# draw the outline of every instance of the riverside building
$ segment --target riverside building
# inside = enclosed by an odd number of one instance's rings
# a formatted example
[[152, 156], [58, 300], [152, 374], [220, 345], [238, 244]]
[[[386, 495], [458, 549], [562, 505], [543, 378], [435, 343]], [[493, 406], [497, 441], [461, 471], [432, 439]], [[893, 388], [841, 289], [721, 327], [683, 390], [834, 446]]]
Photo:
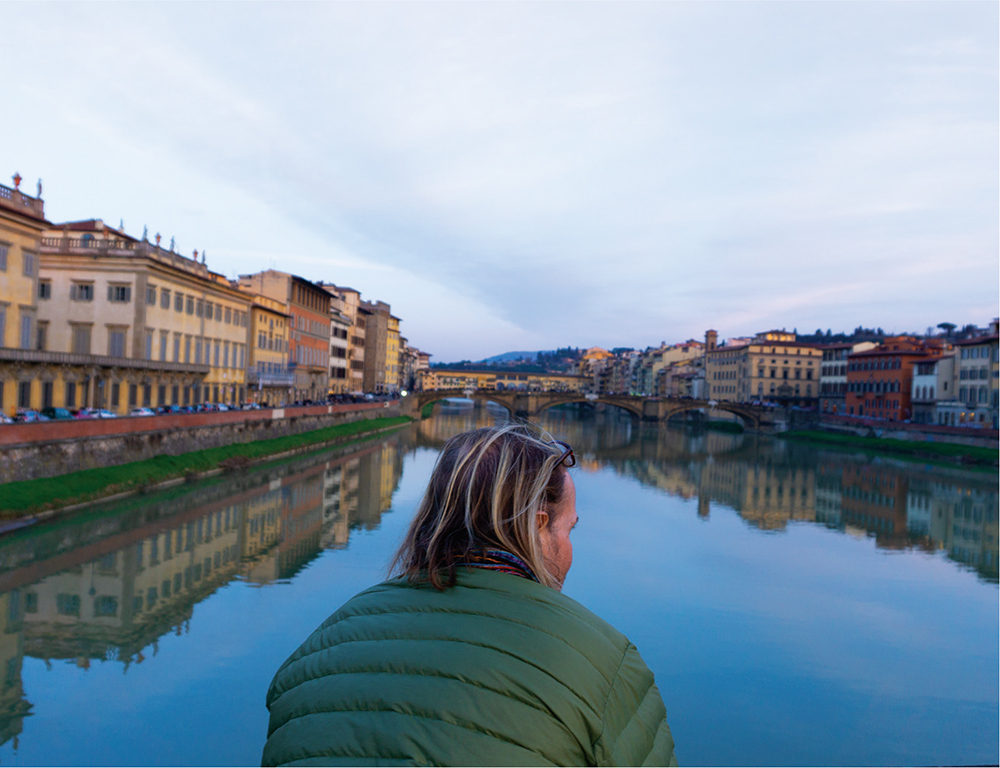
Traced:
[[253, 297], [251, 309], [251, 327], [250, 364], [246, 374], [251, 402], [271, 406], [282, 405], [289, 401], [294, 382], [294, 374], [288, 366], [290, 315], [286, 313], [284, 303], [268, 297], [259, 295]]
[[31, 205], [44, 229], [36, 235], [34, 251], [21, 241], [14, 255], [30, 254], [21, 271], [32, 271], [33, 292], [29, 303], [20, 303], [18, 350], [4, 350], [3, 399], [5, 412], [56, 406], [71, 408], [104, 408], [123, 415], [137, 405], [192, 404], [208, 401], [236, 402], [244, 398], [248, 301], [221, 276], [209, 271], [206, 265], [131, 236], [96, 219], [53, 225], [43, 221], [41, 199]]
[[878, 347], [848, 356], [848, 377], [846, 398], [847, 414], [871, 418], [902, 421], [911, 419], [913, 414], [912, 400], [913, 370], [917, 363], [940, 355], [943, 343], [938, 339], [921, 340], [908, 336], [887, 337]]
[[843, 415], [847, 413], [846, 401], [847, 381], [847, 359], [850, 354], [871, 349], [878, 345], [874, 342], [867, 341], [856, 343], [851, 342], [828, 344], [822, 346], [822, 362], [820, 376], [820, 412]]
[[44, 217], [44, 204], [41, 197], [31, 197], [19, 191], [20, 177], [15, 175], [15, 188], [0, 185], [0, 410], [10, 417], [20, 408], [41, 407], [43, 385], [41, 379], [42, 370], [55, 362], [50, 355], [36, 353], [37, 336], [38, 249], [42, 233], [48, 224]]
[[705, 396], [711, 400], [736, 402], [773, 401], [785, 406], [816, 407], [819, 393], [819, 377], [822, 352], [813, 345], [797, 342], [795, 334], [774, 330], [756, 334], [752, 339], [732, 339], [724, 346], [718, 347], [716, 331], [706, 332], [705, 373]]
[[54, 406], [107, 408], [122, 415], [134, 406], [188, 405], [206, 402], [235, 404], [245, 399], [249, 299], [194, 256], [188, 258], [104, 224], [100, 218], [62, 224], [46, 231], [42, 241], [39, 287], [39, 348], [69, 355], [54, 381]]
[[288, 352], [288, 365], [294, 378], [291, 396], [293, 401], [308, 400], [325, 400], [329, 389], [330, 295], [323, 287], [301, 277], [275, 270], [269, 270], [249, 275], [241, 275], [238, 282], [241, 289], [254, 295], [265, 296], [282, 303], [290, 321]]

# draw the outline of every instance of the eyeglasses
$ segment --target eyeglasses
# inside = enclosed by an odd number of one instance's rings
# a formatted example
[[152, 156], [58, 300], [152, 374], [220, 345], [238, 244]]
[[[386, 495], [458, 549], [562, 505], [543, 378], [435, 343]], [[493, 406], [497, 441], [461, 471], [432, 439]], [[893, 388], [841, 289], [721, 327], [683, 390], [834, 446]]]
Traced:
[[573, 468], [576, 464], [576, 460], [574, 452], [570, 445], [562, 441], [554, 440], [549, 443], [550, 445], [562, 447], [564, 449], [555, 466], [562, 464], [567, 468]]

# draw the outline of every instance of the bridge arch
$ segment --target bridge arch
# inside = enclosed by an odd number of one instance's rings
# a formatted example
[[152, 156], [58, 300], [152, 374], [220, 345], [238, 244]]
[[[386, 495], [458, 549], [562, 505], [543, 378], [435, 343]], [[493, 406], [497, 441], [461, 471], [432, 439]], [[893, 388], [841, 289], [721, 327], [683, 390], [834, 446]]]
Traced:
[[537, 412], [540, 415], [547, 410], [555, 406], [577, 403], [595, 405], [599, 403], [626, 411], [640, 420], [644, 418], [644, 411], [641, 402], [632, 402], [631, 398], [619, 398], [612, 396], [601, 396], [594, 398], [578, 393], [546, 393], [542, 396], [545, 398], [539, 405]]
[[509, 395], [505, 398], [503, 391], [495, 392], [491, 390], [474, 390], [470, 392], [463, 390], [431, 390], [431, 391], [415, 393], [410, 396], [414, 398], [413, 411], [420, 412], [427, 404], [432, 404], [453, 398], [462, 398], [487, 402], [492, 402], [504, 408], [513, 416], [514, 410], [512, 399]]
[[738, 403], [733, 403], [722, 401], [715, 401], [709, 402], [692, 400], [690, 401], [682, 401], [672, 406], [664, 416], [665, 421], [682, 413], [699, 410], [709, 411], [713, 410], [729, 412], [737, 416], [745, 429], [758, 430], [760, 425], [759, 416], [750, 409]]

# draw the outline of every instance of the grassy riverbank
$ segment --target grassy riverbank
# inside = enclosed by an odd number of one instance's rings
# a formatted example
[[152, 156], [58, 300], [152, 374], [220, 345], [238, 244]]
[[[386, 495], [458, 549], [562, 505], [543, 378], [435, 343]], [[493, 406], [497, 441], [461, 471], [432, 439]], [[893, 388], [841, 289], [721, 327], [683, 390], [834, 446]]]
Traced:
[[0, 519], [8, 519], [43, 510], [67, 506], [127, 491], [142, 489], [164, 481], [215, 470], [245, 466], [257, 459], [310, 446], [342, 441], [368, 433], [402, 426], [412, 421], [408, 416], [355, 421], [294, 435], [245, 443], [239, 443], [172, 456], [162, 455], [150, 459], [117, 466], [95, 468], [55, 477], [13, 482], [0, 486]]
[[813, 430], [785, 432], [778, 436], [787, 439], [817, 443], [851, 449], [859, 449], [867, 451], [892, 453], [900, 456], [923, 460], [948, 460], [948, 464], [959, 463], [987, 466], [997, 466], [1000, 453], [997, 449], [951, 443], [922, 441], [912, 441], [865, 437]]

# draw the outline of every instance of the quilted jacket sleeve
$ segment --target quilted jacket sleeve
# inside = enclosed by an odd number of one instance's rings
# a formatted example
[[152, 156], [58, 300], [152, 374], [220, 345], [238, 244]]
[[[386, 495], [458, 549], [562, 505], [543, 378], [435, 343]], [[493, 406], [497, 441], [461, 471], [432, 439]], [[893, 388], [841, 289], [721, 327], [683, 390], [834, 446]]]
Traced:
[[666, 718], [666, 710], [652, 673], [643, 661], [634, 645], [629, 644], [614, 679], [606, 704], [603, 720], [603, 731], [595, 746], [595, 757], [598, 765], [635, 766], [677, 766], [674, 743]]

